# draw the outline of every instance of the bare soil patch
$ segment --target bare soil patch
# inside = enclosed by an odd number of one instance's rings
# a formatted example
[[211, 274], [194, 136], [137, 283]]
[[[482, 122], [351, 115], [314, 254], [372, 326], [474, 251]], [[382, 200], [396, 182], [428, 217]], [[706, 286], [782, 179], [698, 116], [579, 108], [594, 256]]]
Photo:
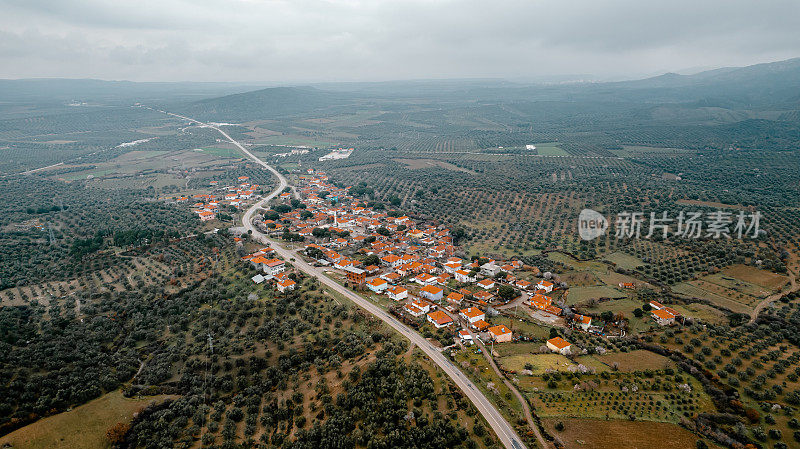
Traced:
[[[675, 424], [655, 422], [612, 420], [608, 421], [592, 419], [545, 419], [544, 423], [549, 432], [563, 441], [566, 448], [595, 449], [642, 449], [665, 448], [694, 448], [697, 437], [687, 430]], [[554, 424], [559, 421], [563, 422], [565, 426], [564, 430], [560, 432], [554, 430]]]

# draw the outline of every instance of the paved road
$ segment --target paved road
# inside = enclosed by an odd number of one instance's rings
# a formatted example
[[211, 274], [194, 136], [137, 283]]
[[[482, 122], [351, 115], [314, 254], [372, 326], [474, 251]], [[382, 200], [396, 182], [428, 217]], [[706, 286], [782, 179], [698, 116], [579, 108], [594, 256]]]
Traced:
[[315, 277], [322, 283], [341, 294], [386, 323], [417, 346], [444, 371], [465, 394], [482, 414], [507, 449], [525, 449], [526, 447], [514, 430], [499, 412], [475, 385], [436, 348], [419, 334], [396, 319], [377, 305], [346, 288], [329, 277], [320, 269], [312, 266], [306, 262], [294, 251], [282, 247], [279, 242], [271, 239], [260, 231], [253, 225], [252, 218], [256, 211], [266, 205], [268, 201], [278, 195], [288, 186], [288, 182], [282, 174], [255, 156], [243, 146], [218, 127], [176, 114], [160, 111], [164, 113], [190, 121], [198, 125], [215, 129], [251, 159], [277, 176], [279, 180], [279, 186], [266, 197], [249, 208], [242, 217], [244, 227], [251, 232], [253, 238], [274, 248], [277, 254], [286, 260], [295, 259], [291, 262], [295, 267], [309, 275]]
[[318, 278], [320, 282], [346, 297], [392, 327], [398, 332], [424, 351], [426, 355], [436, 363], [459, 387], [476, 406], [503, 443], [509, 449], [521, 449], [525, 447], [516, 433], [500, 413], [474, 384], [435, 347], [418, 333], [400, 322], [379, 306], [344, 287], [329, 277], [319, 268], [312, 266], [300, 258], [296, 252], [285, 248], [262, 234], [251, 225], [244, 224], [249, 229], [253, 229], [253, 237], [271, 245], [279, 256], [287, 260], [294, 259], [292, 265], [309, 275]]
[[497, 306], [493, 308], [500, 310], [505, 310], [517, 307], [523, 305], [525, 301], [527, 301], [530, 295], [526, 292], [522, 291], [520, 296], [509, 302], [503, 305]]
[[480, 339], [470, 331], [473, 341], [476, 341], [482, 353], [496, 374], [504, 383], [514, 395], [521, 406], [523, 410], [523, 414], [527, 422], [529, 427], [536, 437], [540, 445], [544, 448], [549, 448], [554, 447], [543, 436], [533, 418], [530, 407], [523, 395], [508, 379], [500, 370], [496, 364], [491, 353]]
[[61, 162], [54, 164], [43, 167], [38, 168], [22, 172], [22, 173], [19, 174], [26, 175], [32, 174], [34, 173], [63, 165], [64, 165], [64, 162]]

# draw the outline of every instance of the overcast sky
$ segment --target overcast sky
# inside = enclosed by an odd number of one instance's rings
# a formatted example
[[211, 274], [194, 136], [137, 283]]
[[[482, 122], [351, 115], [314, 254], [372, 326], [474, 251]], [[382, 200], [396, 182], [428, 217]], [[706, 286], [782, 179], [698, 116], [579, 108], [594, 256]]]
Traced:
[[475, 0], [347, 0], [343, 1], [263, 0], [0, 0], [0, 78], [53, 77], [118, 79], [141, 81], [225, 81], [286, 82], [494, 77], [516, 79], [569, 74], [590, 74], [597, 78], [632, 77], [696, 68], [754, 64], [800, 56], [800, 0], [679, 0], [659, 1], [637, 0]]

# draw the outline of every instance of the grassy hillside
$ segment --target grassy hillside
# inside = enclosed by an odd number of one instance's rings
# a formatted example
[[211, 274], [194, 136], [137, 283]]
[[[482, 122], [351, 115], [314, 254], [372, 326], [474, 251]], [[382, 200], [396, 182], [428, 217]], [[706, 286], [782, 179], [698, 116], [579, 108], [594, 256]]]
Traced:
[[74, 449], [98, 449], [112, 447], [106, 436], [107, 430], [119, 422], [126, 423], [132, 420], [135, 413], [151, 405], [175, 396], [161, 395], [137, 398], [125, 398], [119, 389], [66, 412], [45, 418], [0, 438], [0, 446], [9, 445], [15, 449], [42, 449], [60, 447], [68, 447]]

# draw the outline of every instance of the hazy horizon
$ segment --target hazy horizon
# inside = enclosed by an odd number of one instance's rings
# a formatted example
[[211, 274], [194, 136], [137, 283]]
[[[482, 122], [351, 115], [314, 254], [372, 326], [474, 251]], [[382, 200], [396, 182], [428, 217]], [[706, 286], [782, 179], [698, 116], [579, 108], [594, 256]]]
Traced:
[[679, 2], [648, 4], [626, 0], [601, 3], [582, 1], [567, 4], [520, 1], [483, 2], [469, 1], [407, 1], [369, 2], [357, 0], [340, 2], [235, 0], [231, 2], [169, 0], [122, 3], [99, 0], [59, 2], [0, 0], [5, 13], [0, 20], [0, 55], [5, 63], [0, 70], [0, 78], [81, 78], [165, 82], [222, 82], [267, 84], [461, 79], [546, 80], [556, 81], [582, 79], [597, 81], [643, 78], [668, 72], [689, 73], [704, 69], [757, 64], [800, 56], [800, 35], [795, 30], [794, 18], [800, 16], [800, 3], [785, 0], [761, 4], [744, 1]]

